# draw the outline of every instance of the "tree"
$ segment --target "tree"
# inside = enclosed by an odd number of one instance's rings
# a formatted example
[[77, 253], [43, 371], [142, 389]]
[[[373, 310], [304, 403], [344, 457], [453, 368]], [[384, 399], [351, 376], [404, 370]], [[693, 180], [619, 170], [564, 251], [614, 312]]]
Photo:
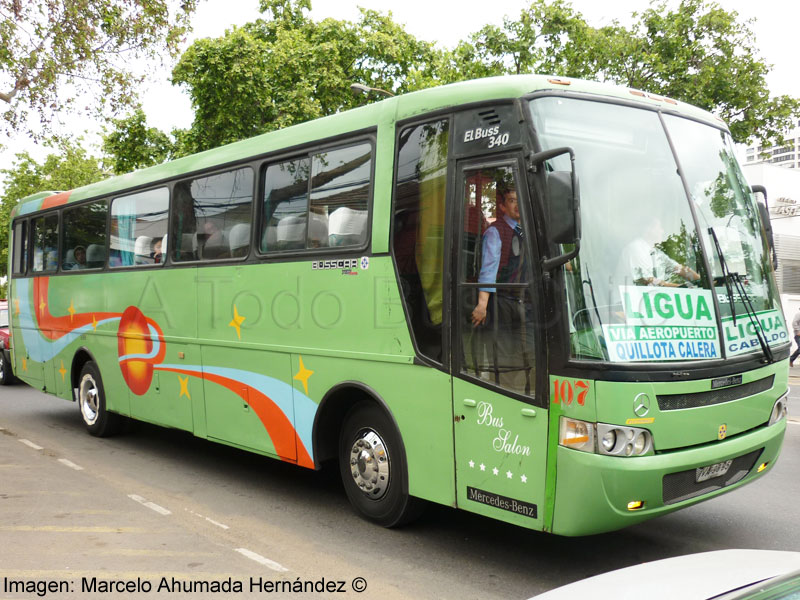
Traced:
[[332, 19], [314, 22], [303, 13], [310, 8], [309, 0], [262, 0], [261, 9], [271, 17], [230, 30], [221, 38], [197, 40], [181, 57], [173, 72], [173, 82], [187, 87], [195, 110], [195, 121], [183, 140], [192, 151], [199, 151], [357, 106], [368, 101], [365, 97], [356, 98], [350, 91], [350, 84], [356, 82], [397, 92], [407, 91], [413, 75], [433, 59], [433, 45], [416, 40], [388, 16], [362, 9], [358, 23]]
[[755, 39], [747, 21], [740, 21], [735, 11], [727, 12], [716, 3], [703, 0], [683, 0], [674, 11], [668, 9], [665, 0], [657, 0], [643, 13], [633, 13], [638, 20], [629, 31], [616, 24], [599, 31], [599, 56], [598, 64], [600, 76], [625, 85], [687, 102], [715, 113], [728, 123], [734, 138], [739, 142], [745, 142], [755, 137], [764, 142], [782, 138], [782, 134], [790, 129], [800, 112], [800, 100], [786, 96], [771, 97], [765, 78], [770, 68], [755, 50]]
[[156, 128], [148, 127], [146, 121], [146, 116], [142, 109], [137, 109], [127, 117], [120, 119], [112, 120], [113, 130], [107, 131], [103, 138], [102, 148], [116, 174], [121, 174], [158, 164], [170, 158], [175, 154], [176, 146], [168, 135]]
[[457, 45], [450, 58], [452, 66], [444, 76], [447, 80], [452, 80], [508, 74], [535, 73], [559, 74], [564, 76], [583, 77], [593, 74], [587, 56], [587, 49], [591, 47], [593, 30], [586, 23], [580, 14], [574, 11], [569, 3], [564, 0], [534, 0], [521, 12], [518, 21], [505, 16], [502, 27], [487, 25]]
[[563, 0], [533, 0], [517, 20], [506, 18], [502, 28], [488, 25], [440, 59], [437, 77], [445, 82], [479, 76], [534, 72], [607, 81], [684, 101], [713, 112], [727, 122], [735, 139], [740, 142], [755, 138], [768, 143], [790, 128], [793, 120], [800, 116], [800, 100], [786, 96], [770, 97], [765, 77], [770, 68], [758, 55], [749, 22], [740, 21], [736, 12], [728, 12], [715, 3], [704, 0], [682, 0], [675, 10], [669, 10], [665, 0], [655, 0], [645, 12], [633, 13], [634, 23], [629, 29], [615, 21], [607, 27], [593, 28]]
[[15, 0], [0, 0], [0, 99], [7, 107], [3, 114], [4, 129], [11, 131], [27, 129], [26, 120], [30, 112], [37, 114], [46, 131], [54, 115], [73, 106], [75, 95], [95, 91], [101, 113], [106, 107], [115, 112], [134, 103], [136, 86], [142, 79], [131, 71], [131, 60], [137, 58], [160, 59], [163, 50], [174, 56], [198, 0], [64, 0], [43, 2]]
[[5, 190], [0, 202], [0, 228], [4, 233], [0, 238], [0, 276], [7, 276], [8, 252], [8, 235], [11, 211], [21, 199], [31, 194], [47, 190], [60, 191], [69, 190], [98, 181], [106, 177], [99, 160], [89, 155], [81, 145], [82, 140], [79, 138], [73, 142], [68, 140], [61, 142], [58, 152], [49, 154], [40, 165], [26, 152], [18, 154], [12, 168], [0, 170], [4, 180]]

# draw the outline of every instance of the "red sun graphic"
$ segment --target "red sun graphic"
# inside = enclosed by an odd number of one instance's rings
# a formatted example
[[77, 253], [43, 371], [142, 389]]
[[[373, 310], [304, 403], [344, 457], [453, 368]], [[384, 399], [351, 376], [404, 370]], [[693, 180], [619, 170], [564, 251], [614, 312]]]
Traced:
[[153, 375], [153, 365], [163, 360], [164, 350], [163, 339], [159, 330], [155, 327], [157, 340], [154, 344], [148, 320], [136, 306], [129, 306], [122, 315], [118, 332], [118, 350], [120, 366], [123, 378], [131, 391], [137, 395], [142, 395], [146, 393], [151, 383]]

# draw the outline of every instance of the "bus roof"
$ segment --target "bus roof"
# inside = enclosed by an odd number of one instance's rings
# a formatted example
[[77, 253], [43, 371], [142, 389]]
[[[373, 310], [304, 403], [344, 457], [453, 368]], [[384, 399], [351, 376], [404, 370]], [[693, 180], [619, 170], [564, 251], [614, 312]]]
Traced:
[[13, 217], [72, 202], [106, 195], [170, 179], [186, 174], [247, 159], [307, 143], [373, 127], [379, 123], [410, 118], [430, 112], [468, 103], [515, 98], [539, 91], [552, 90], [584, 93], [614, 98], [649, 106], [657, 106], [720, 127], [726, 126], [723, 121], [706, 111], [685, 103], [633, 89], [591, 81], [543, 75], [511, 75], [473, 80], [440, 86], [401, 95], [329, 116], [320, 118], [154, 166], [104, 180], [66, 192], [40, 192], [22, 199], [12, 212]]

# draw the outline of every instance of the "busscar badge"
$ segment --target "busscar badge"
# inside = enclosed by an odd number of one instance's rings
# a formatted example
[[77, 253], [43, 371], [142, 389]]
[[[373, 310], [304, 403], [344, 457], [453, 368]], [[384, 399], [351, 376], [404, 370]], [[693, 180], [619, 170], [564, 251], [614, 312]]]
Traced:
[[726, 424], [722, 424], [719, 426], [718, 433], [718, 440], [722, 440], [726, 438], [727, 432], [727, 428]]

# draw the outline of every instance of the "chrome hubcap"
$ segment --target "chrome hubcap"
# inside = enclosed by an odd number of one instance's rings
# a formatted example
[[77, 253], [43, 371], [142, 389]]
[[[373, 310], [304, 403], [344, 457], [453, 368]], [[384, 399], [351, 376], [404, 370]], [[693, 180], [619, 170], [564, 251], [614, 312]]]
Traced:
[[99, 411], [99, 395], [96, 384], [91, 374], [86, 374], [81, 381], [79, 389], [79, 399], [81, 411], [85, 422], [89, 425], [93, 425], [97, 419]]
[[382, 438], [374, 431], [370, 429], [363, 429], [358, 435], [351, 448], [350, 459], [351, 474], [357, 486], [369, 497], [377, 500], [384, 496], [388, 488], [390, 477], [390, 469], [389, 456]]

